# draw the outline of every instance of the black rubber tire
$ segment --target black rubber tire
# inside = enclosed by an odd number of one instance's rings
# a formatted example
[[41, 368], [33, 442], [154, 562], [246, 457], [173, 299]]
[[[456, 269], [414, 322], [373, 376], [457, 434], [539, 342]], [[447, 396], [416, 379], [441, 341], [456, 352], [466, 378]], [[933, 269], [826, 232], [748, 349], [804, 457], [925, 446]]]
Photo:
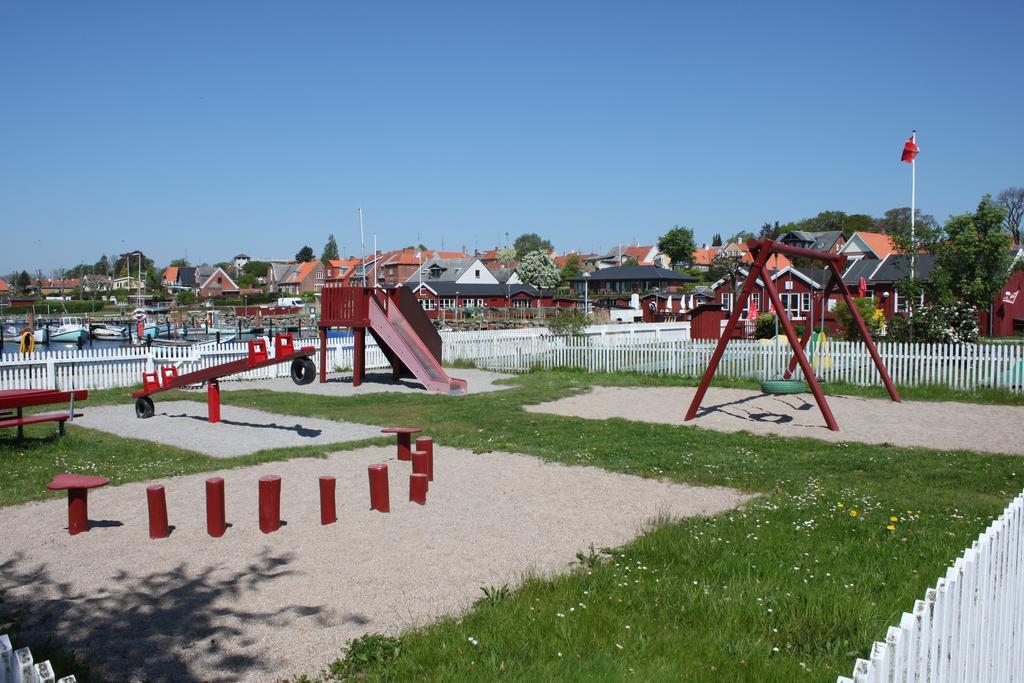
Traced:
[[793, 394], [800, 393], [808, 391], [808, 387], [803, 380], [766, 380], [761, 382], [761, 388], [763, 393], [776, 395]]
[[155, 413], [155, 409], [154, 402], [147, 396], [137, 398], [135, 405], [136, 418], [145, 419], [152, 417]]
[[297, 385], [307, 385], [313, 382], [316, 378], [317, 371], [314, 362], [308, 358], [301, 358], [293, 360], [290, 373], [293, 381]]

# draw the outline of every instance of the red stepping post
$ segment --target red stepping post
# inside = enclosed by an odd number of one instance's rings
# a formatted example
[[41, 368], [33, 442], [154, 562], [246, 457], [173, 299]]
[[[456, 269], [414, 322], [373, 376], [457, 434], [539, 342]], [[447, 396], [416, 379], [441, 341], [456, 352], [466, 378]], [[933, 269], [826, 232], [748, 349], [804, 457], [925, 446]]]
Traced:
[[382, 433], [392, 433], [397, 435], [397, 459], [401, 461], [411, 461], [411, 435], [423, 431], [418, 428], [390, 427], [381, 430]]
[[414, 473], [410, 475], [409, 496], [409, 501], [425, 506], [428, 486], [427, 474], [423, 473]]
[[55, 475], [47, 486], [48, 490], [68, 490], [68, 528], [70, 536], [89, 531], [88, 522], [88, 489], [106, 485], [109, 481], [106, 477], [86, 475], [70, 474]]
[[217, 423], [221, 421], [220, 412], [220, 392], [218, 380], [214, 379], [209, 381], [207, 385], [208, 391], [208, 423]]
[[336, 481], [335, 477], [327, 476], [319, 476], [319, 483], [321, 520], [321, 525], [329, 525], [337, 521], [335, 497]]
[[389, 504], [389, 499], [388, 468], [386, 464], [378, 464], [368, 466], [369, 481], [370, 489], [370, 509], [386, 513], [390, 511]]
[[433, 445], [432, 438], [428, 437], [418, 437], [415, 443], [417, 451], [425, 452], [426, 454], [427, 469], [428, 481], [434, 481], [433, 454]]
[[265, 475], [259, 479], [259, 528], [264, 533], [271, 533], [277, 531], [280, 527], [280, 502], [281, 480], [280, 476], [274, 475]]
[[212, 537], [220, 537], [224, 535], [226, 527], [225, 492], [224, 478], [218, 477], [206, 479], [207, 524], [208, 534]]
[[412, 460], [412, 474], [422, 474], [427, 476], [429, 481], [428, 455], [425, 451], [414, 450], [411, 452]]
[[146, 488], [149, 519], [149, 534], [151, 539], [165, 538], [169, 536], [169, 531], [165, 491], [164, 487], [160, 485], [153, 485]]

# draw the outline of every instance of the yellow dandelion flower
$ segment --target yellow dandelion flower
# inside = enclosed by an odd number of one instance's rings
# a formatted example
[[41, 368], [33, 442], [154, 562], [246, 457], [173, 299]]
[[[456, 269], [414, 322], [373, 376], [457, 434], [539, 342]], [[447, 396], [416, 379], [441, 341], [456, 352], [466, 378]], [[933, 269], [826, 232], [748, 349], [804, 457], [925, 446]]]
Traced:
[[850, 516], [855, 518], [858, 514], [857, 510], [851, 510], [849, 514], [850, 514]]
[[840, 503], [837, 504], [837, 507], [840, 509], [844, 508], [844, 504], [840, 502]]
[[886, 528], [891, 531], [895, 531], [895, 526], [891, 524], [886, 527]]
[[891, 522], [897, 522], [898, 520], [899, 519], [895, 516], [892, 516], [890, 519]]

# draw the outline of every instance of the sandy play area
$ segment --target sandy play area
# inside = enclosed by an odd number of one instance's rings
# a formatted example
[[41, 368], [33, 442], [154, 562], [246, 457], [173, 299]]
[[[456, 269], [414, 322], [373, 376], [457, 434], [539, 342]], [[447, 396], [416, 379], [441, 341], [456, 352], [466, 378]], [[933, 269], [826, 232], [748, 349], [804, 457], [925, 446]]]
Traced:
[[[145, 483], [93, 490], [89, 500], [90, 533], [68, 536], [64, 499], [4, 508], [0, 517], [0, 593], [9, 608], [25, 613], [21, 632], [33, 638], [51, 638], [95, 663], [104, 677], [115, 681], [269, 681], [304, 672], [315, 672], [339, 656], [348, 640], [368, 632], [396, 632], [469, 607], [483, 586], [515, 585], [527, 572], [564, 572], [581, 548], [622, 545], [658, 515], [681, 516], [719, 513], [746, 500], [736, 490], [672, 484], [585, 467], [567, 467], [520, 455], [435, 448], [435, 475], [425, 508], [407, 502], [409, 464], [394, 460], [395, 448], [374, 447], [318, 459], [311, 458], [165, 480], [172, 535], [165, 540], [148, 539]], [[283, 476], [282, 518], [288, 523], [274, 534], [258, 532], [257, 478], [271, 473]], [[226, 479], [228, 530], [219, 540], [205, 535], [204, 479], [217, 475]], [[389, 462], [392, 513], [369, 512], [367, 464]], [[337, 476], [339, 522], [320, 527], [316, 480], [322, 473]]]
[[623, 418], [631, 420], [678, 425], [687, 424], [717, 431], [767, 433], [793, 437], [808, 437], [837, 442], [857, 442], [925, 447], [942, 450], [960, 449], [1024, 455], [1024, 407], [914, 401], [896, 403], [886, 400], [830, 395], [827, 399], [840, 428], [839, 433], [828, 430], [812, 394], [772, 396], [748, 390], [711, 387], [696, 418], [688, 424], [682, 421], [696, 390], [692, 387], [651, 388], [594, 387], [592, 391], [545, 404], [524, 407], [529, 411], [592, 419]]
[[[320, 384], [318, 380], [311, 384], [304, 386], [295, 385], [290, 378], [279, 378], [258, 380], [226, 381], [221, 384], [222, 391], [257, 389], [284, 392], [294, 392], [333, 396], [356, 396], [369, 393], [386, 392], [413, 393], [426, 393], [423, 387], [417, 380], [410, 378], [403, 378], [397, 382], [392, 381], [391, 370], [383, 371], [369, 370], [360, 387], [353, 387], [351, 373], [341, 373], [329, 374], [327, 384]], [[475, 369], [463, 369], [446, 369], [450, 376], [465, 379], [468, 384], [467, 394], [483, 393], [509, 389], [510, 385], [494, 384], [497, 380], [512, 377], [511, 375]]]
[[383, 436], [380, 427], [301, 416], [290, 416], [227, 405], [221, 406], [221, 422], [214, 424], [208, 422], [206, 403], [190, 401], [162, 401], [156, 400], [154, 417], [144, 419], [136, 418], [133, 405], [114, 405], [90, 407], [82, 418], [76, 418], [74, 424], [115, 434], [123, 437], [143, 439], [198, 452], [215, 457], [228, 457], [248, 454], [263, 450], [299, 446], [335, 444]]

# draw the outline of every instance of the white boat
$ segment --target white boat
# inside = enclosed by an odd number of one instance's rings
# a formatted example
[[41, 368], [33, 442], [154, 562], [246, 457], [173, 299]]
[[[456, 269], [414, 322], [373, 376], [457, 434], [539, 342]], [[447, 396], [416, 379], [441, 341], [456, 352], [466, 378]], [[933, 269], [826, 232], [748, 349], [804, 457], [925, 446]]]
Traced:
[[128, 339], [129, 333], [127, 328], [108, 324], [104, 324], [92, 328], [91, 333], [94, 339], [101, 340], [121, 341]]
[[82, 324], [82, 319], [77, 317], [62, 317], [60, 325], [56, 327], [50, 326], [35, 330], [34, 335], [36, 343], [63, 343], [84, 344], [88, 337], [88, 328]]
[[[218, 342], [215, 340], [195, 340], [191, 341], [161, 338], [152, 338], [150, 342], [152, 346], [187, 348], [203, 348], [215, 346]], [[234, 331], [230, 336], [226, 336], [222, 337], [219, 343], [224, 344], [234, 341], [235, 337]]]

